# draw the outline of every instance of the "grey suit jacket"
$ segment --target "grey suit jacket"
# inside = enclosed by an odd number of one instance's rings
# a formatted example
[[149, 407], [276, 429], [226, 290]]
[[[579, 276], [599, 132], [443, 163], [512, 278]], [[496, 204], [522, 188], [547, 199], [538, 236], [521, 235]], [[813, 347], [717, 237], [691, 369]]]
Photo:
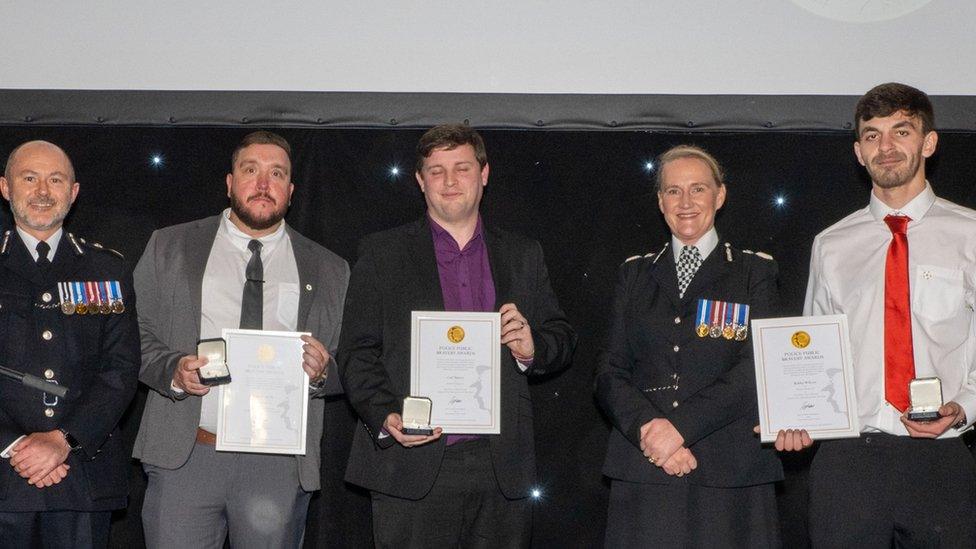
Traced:
[[[195, 442], [201, 407], [200, 397], [175, 394], [171, 389], [171, 382], [180, 357], [195, 354], [200, 331], [202, 279], [220, 221], [219, 215], [154, 231], [134, 272], [134, 283], [140, 306], [138, 311], [142, 352], [140, 381], [151, 388], [132, 455], [143, 462], [165, 469], [177, 469], [187, 462]], [[343, 307], [349, 276], [349, 265], [342, 258], [286, 226], [292, 245], [300, 280], [300, 293], [297, 329], [312, 333], [334, 356], [338, 343]], [[323, 429], [324, 403], [320, 397], [310, 399], [306, 456], [297, 456], [301, 486], [306, 492], [320, 489], [320, 443]], [[342, 393], [334, 361], [329, 361], [326, 385], [312, 396]]]

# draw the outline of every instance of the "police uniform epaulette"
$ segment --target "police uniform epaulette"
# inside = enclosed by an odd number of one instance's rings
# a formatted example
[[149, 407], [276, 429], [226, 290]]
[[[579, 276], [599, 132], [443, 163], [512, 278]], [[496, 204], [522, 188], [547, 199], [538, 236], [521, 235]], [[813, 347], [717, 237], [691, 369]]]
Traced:
[[624, 260], [624, 264], [638, 259], [651, 259], [652, 263], [656, 263], [658, 259], [664, 252], [667, 248], [669, 244], [665, 244], [663, 248], [657, 252], [650, 252], [646, 254], [632, 256]]
[[76, 248], [79, 255], [84, 253], [82, 246], [90, 247], [100, 251], [109, 252], [115, 255], [121, 259], [125, 259], [122, 253], [114, 249], [108, 248], [97, 242], [87, 242], [84, 238], [76, 237], [72, 234], [68, 232], [68, 236], [72, 243]]
[[754, 255], [761, 258], [768, 260], [773, 260], [773, 256], [767, 253], [759, 251], [760, 252], [754, 252], [751, 250], [742, 250], [743, 253]]
[[653, 258], [657, 255], [656, 254], [652, 252], [642, 255], [635, 255], [625, 259], [624, 263], [643, 258]]

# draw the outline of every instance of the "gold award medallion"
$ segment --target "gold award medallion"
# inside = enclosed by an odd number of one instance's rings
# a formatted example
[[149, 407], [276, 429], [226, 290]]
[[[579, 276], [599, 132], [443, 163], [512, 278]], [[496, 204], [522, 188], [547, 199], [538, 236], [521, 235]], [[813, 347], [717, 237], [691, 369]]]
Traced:
[[450, 328], [447, 332], [447, 337], [449, 341], [456, 344], [462, 342], [465, 336], [465, 333], [462, 327], [455, 325]]
[[260, 362], [265, 363], [269, 363], [273, 361], [275, 357], [275, 352], [274, 348], [270, 345], [265, 344], [259, 346], [257, 350], [257, 357]]
[[791, 342], [793, 346], [799, 349], [802, 349], [808, 346], [810, 342], [810, 337], [808, 333], [802, 330], [794, 333], [791, 338]]

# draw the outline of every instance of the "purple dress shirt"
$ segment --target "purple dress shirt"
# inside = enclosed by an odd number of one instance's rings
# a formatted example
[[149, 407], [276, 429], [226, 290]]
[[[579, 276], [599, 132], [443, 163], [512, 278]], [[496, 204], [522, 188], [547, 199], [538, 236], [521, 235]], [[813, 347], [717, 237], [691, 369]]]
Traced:
[[[474, 234], [462, 250], [448, 231], [429, 218], [445, 311], [482, 312], [490, 312], [495, 310], [496, 295], [483, 230], [482, 221], [479, 215]], [[446, 444], [451, 445], [461, 441], [480, 438], [476, 435], [447, 435]]]

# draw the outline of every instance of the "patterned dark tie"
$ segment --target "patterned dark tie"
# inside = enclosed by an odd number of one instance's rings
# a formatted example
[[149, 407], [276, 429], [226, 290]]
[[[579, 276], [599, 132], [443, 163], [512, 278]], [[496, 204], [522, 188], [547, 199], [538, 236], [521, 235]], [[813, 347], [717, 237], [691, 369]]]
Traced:
[[262, 243], [253, 238], [247, 245], [252, 254], [245, 271], [246, 278], [243, 291], [241, 311], [240, 329], [263, 329], [263, 264], [261, 258]]
[[702, 258], [696, 246], [682, 246], [682, 248], [677, 266], [678, 284], [679, 297], [683, 297], [689, 285], [702, 263]]

